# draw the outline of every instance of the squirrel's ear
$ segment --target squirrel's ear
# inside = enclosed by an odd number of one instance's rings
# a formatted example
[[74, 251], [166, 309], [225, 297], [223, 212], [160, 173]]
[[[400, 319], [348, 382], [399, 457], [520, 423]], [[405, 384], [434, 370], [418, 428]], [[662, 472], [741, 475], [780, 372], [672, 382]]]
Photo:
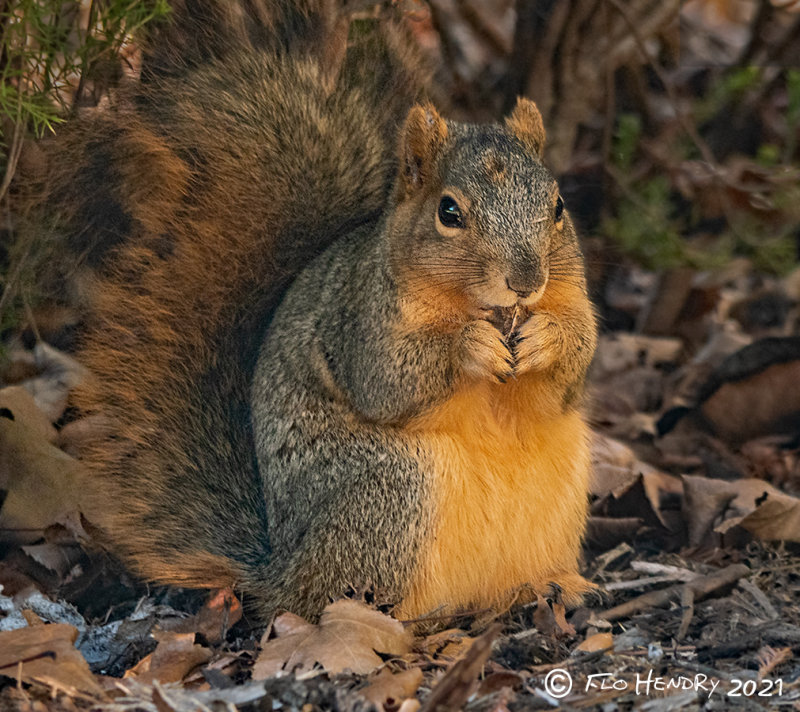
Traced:
[[537, 156], [541, 157], [545, 141], [545, 131], [541, 114], [534, 102], [519, 96], [516, 105], [510, 116], [505, 119], [506, 126], [512, 134]]
[[447, 137], [447, 127], [444, 120], [431, 104], [413, 106], [406, 119], [403, 129], [400, 150], [403, 169], [403, 178], [407, 192], [412, 192], [427, 182], [432, 174], [434, 163]]

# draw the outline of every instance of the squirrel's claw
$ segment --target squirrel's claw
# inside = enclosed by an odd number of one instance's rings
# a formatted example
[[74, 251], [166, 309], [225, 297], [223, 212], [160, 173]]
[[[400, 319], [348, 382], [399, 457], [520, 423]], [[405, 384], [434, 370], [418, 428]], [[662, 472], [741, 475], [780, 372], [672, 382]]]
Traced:
[[516, 371], [518, 375], [531, 371], [540, 371], [548, 368], [558, 361], [562, 354], [562, 350], [560, 336], [561, 332], [557, 320], [552, 314], [544, 312], [537, 312], [520, 327], [519, 334], [515, 344], [514, 351], [517, 366]]

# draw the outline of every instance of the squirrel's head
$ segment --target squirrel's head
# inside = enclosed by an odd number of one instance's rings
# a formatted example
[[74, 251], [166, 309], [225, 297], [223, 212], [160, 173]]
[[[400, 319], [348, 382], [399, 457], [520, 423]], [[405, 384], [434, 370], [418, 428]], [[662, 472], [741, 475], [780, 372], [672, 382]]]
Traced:
[[394, 262], [408, 279], [459, 300], [465, 308], [481, 310], [520, 305], [530, 307], [541, 297], [550, 278], [564, 272], [574, 272], [578, 251], [574, 230], [564, 207], [556, 181], [540, 160], [545, 138], [541, 115], [533, 101], [521, 99], [502, 125], [474, 125], [445, 121], [431, 105], [413, 107], [405, 121], [400, 142], [400, 170], [394, 214], [390, 219], [389, 232]]

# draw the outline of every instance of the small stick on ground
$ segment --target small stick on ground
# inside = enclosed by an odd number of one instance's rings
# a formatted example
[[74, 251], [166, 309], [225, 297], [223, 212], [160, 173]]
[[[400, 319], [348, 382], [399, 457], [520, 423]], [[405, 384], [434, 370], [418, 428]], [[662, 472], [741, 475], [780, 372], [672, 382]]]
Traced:
[[602, 585], [605, 590], [610, 592], [646, 588], [658, 584], [680, 582], [687, 580], [683, 576], [669, 575], [653, 576], [631, 580], [607, 583]]
[[694, 604], [695, 596], [693, 590], [688, 586], [683, 586], [681, 593], [681, 598], [680, 602], [683, 609], [683, 613], [681, 618], [681, 622], [676, 636], [677, 640], [682, 640], [686, 636], [694, 614]]
[[699, 577], [691, 582], [644, 594], [606, 611], [598, 616], [608, 621], [612, 621], [638, 613], [654, 607], [663, 607], [675, 600], [680, 600], [684, 588], [690, 589], [694, 598], [699, 600], [724, 587], [734, 583], [751, 572], [750, 568], [742, 564], [734, 564], [711, 575]]

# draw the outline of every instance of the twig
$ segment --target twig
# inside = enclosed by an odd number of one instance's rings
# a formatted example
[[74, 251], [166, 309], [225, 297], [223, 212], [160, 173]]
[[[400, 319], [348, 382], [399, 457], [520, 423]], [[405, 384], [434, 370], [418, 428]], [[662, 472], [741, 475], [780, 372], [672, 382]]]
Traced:
[[17, 89], [17, 110], [15, 119], [13, 122], [13, 131], [11, 140], [8, 145], [8, 153], [5, 172], [0, 188], [0, 200], [6, 195], [12, 179], [15, 173], [18, 161], [22, 151], [23, 143], [22, 100], [23, 94], [19, 86]]
[[508, 43], [484, 17], [482, 13], [468, 1], [464, 1], [460, 6], [462, 18], [470, 27], [474, 34], [484, 41], [496, 55], [503, 57], [509, 55], [511, 51]]
[[600, 612], [597, 616], [611, 622], [654, 607], [663, 607], [682, 596], [685, 588], [690, 589], [694, 598], [698, 600], [707, 596], [721, 588], [734, 583], [751, 572], [750, 568], [742, 564], [734, 564], [708, 576], [699, 577], [691, 582], [644, 594], [608, 610], [604, 613]]
[[[85, 87], [86, 77], [89, 67], [87, 62], [81, 69], [78, 85], [75, 92], [71, 109], [73, 115], [77, 110]], [[95, 0], [91, 0], [87, 20], [86, 35], [84, 39], [84, 43], [88, 43], [88, 39], [94, 31], [94, 24], [96, 20], [96, 13]]]
[[766, 614], [770, 620], [776, 620], [781, 616], [761, 589], [749, 580], [743, 580], [739, 582], [739, 587], [751, 595]]
[[683, 612], [680, 625], [676, 637], [679, 640], [685, 638], [694, 615], [694, 606], [695, 596], [693, 590], [688, 586], [684, 586], [681, 591], [681, 597], [680, 601]]
[[635, 571], [657, 575], [671, 575], [680, 580], [685, 581], [690, 581], [697, 578], [701, 575], [686, 568], [646, 561], [634, 561], [630, 563], [630, 568]]
[[657, 584], [664, 583], [670, 583], [678, 581], [684, 582], [685, 578], [673, 574], [671, 575], [653, 576], [626, 581], [613, 582], [602, 585], [606, 591], [616, 591], [631, 590], [639, 588], [643, 588]]

